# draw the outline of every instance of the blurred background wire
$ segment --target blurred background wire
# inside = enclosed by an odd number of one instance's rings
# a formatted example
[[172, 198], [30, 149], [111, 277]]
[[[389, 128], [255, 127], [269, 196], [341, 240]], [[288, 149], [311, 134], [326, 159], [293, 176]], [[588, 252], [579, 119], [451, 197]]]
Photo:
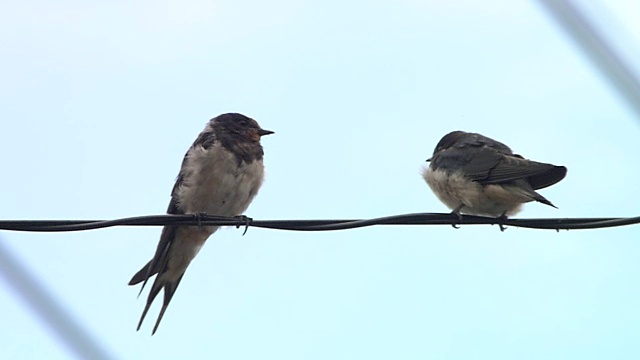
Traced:
[[[14, 292], [49, 329], [55, 337], [80, 359], [111, 359], [104, 347], [98, 343], [72, 314], [64, 309], [51, 293], [46, 290], [46, 286], [39, 282], [4, 245], [0, 237], [0, 275]], [[9, 327], [10, 324], [3, 324]]]
[[571, 0], [537, 0], [558, 24], [570, 37], [611, 83], [618, 92], [628, 103], [635, 112], [636, 116], [640, 120], [640, 82], [637, 75], [625, 60], [605, 38], [593, 23], [587, 17], [584, 10]]

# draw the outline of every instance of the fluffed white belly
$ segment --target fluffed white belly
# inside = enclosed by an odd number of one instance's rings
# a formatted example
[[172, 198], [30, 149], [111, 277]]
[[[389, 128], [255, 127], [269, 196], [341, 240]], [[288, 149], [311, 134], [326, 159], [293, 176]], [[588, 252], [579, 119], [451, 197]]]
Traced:
[[429, 186], [441, 202], [451, 209], [455, 209], [462, 205], [460, 213], [483, 216], [498, 217], [504, 214], [509, 216], [515, 214], [520, 211], [522, 203], [532, 201], [532, 199], [519, 193], [516, 189], [506, 185], [489, 185], [483, 186], [477, 182], [469, 180], [462, 173], [450, 173], [440, 170], [433, 170], [429, 167], [423, 170], [423, 177]]
[[[264, 179], [264, 169], [262, 160], [256, 160], [248, 164], [243, 161], [239, 163], [236, 157], [217, 143], [207, 149], [200, 147], [191, 149], [184, 165], [185, 178], [182, 185], [177, 190], [176, 197], [178, 201], [178, 207], [186, 213], [206, 213], [210, 215], [227, 216], [235, 216], [240, 215], [246, 210], [258, 191]], [[180, 229], [185, 241], [202, 244], [219, 227], [211, 226], [201, 228], [192, 227]]]
[[[175, 191], [174, 196], [177, 200], [177, 207], [186, 213], [206, 213], [210, 215], [227, 216], [235, 216], [240, 215], [246, 210], [258, 191], [263, 181], [264, 171], [262, 160], [256, 160], [248, 164], [243, 161], [239, 163], [236, 157], [217, 143], [207, 149], [197, 147], [190, 149], [181, 171], [184, 177], [182, 182]], [[191, 261], [196, 255], [210, 235], [220, 227], [216, 226], [179, 226], [176, 231], [169, 257], [168, 269], [161, 276], [166, 281], [175, 281], [180, 278]]]
[[262, 160], [256, 160], [249, 164], [242, 161], [239, 165], [235, 155], [225, 150], [219, 143], [206, 150], [202, 148], [192, 149], [186, 160], [185, 173], [189, 174], [185, 179], [183, 184], [177, 191], [178, 207], [187, 213], [193, 213], [204, 212], [211, 215], [230, 216], [239, 215], [246, 210], [250, 203], [257, 193], [262, 183], [264, 176], [264, 170]]

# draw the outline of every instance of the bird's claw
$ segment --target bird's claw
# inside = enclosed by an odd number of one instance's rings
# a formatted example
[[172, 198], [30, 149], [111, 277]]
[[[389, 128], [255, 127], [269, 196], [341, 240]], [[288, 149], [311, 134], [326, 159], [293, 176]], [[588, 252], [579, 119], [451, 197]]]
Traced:
[[505, 213], [502, 214], [502, 215], [497, 218], [497, 221], [501, 232], [503, 232], [508, 228], [504, 225], [504, 221], [508, 220], [507, 219], [507, 217]]
[[[459, 206], [459, 207], [453, 210], [451, 214], [456, 216], [458, 221], [462, 221], [463, 218], [462, 215], [459, 210], [463, 207], [461, 206]], [[455, 229], [459, 229], [460, 227], [458, 223], [455, 222], [450, 225]]]
[[243, 233], [242, 236], [244, 236], [247, 232], [250, 224], [253, 220], [253, 219], [244, 215], [241, 215], [234, 217], [239, 221], [235, 228], [239, 228], [244, 225], [245, 228]]

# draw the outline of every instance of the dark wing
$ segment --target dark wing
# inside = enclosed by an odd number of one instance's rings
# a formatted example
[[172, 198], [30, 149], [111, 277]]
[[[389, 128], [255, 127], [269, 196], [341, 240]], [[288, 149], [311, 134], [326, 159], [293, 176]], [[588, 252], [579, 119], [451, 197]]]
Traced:
[[[174, 241], [178, 227], [169, 225], [163, 227], [159, 243], [153, 258], [140, 270], [136, 273], [130, 281], [128, 285], [133, 285], [143, 282], [139, 295], [140, 295], [148, 281], [153, 275], [165, 273], [172, 245]], [[137, 330], [139, 330], [151, 305], [161, 290], [164, 288], [165, 294], [162, 308], [151, 335], [155, 333], [167, 307], [181, 280], [182, 276], [173, 282], [162, 279], [160, 275], [157, 275], [148, 296], [145, 307], [138, 323]], [[172, 197], [167, 212], [170, 214], [181, 214], [183, 213], [177, 205], [176, 199], [173, 195], [182, 183], [182, 179], [180, 175], [173, 188]]]
[[531, 187], [535, 190], [550, 186], [562, 180], [566, 176], [566, 167], [543, 163], [524, 159], [518, 155], [507, 155], [485, 147], [483, 147], [473, 154], [469, 160], [463, 167], [463, 171], [467, 177], [484, 185], [489, 184], [498, 184], [510, 182], [518, 180], [527, 180]]
[[[157, 248], [153, 258], [141, 270], [136, 273], [130, 281], [128, 285], [134, 285], [143, 282], [140, 292], [142, 292], [150, 277], [156, 274], [161, 274], [167, 271], [167, 265], [171, 248], [175, 238], [178, 227], [169, 225], [163, 228]], [[184, 183], [189, 174], [185, 173], [187, 167], [185, 166], [191, 151], [196, 147], [201, 146], [207, 149], [214, 144], [215, 138], [213, 131], [209, 125], [198, 137], [184, 157], [182, 163], [180, 172], [172, 190], [170, 203], [167, 210], [167, 214], [184, 214], [184, 211], [179, 207], [178, 203], [177, 194], [178, 190]], [[139, 330], [144, 319], [152, 303], [162, 289], [164, 288], [164, 296], [163, 305], [158, 318], [152, 332], [154, 334], [183, 276], [172, 282], [162, 279], [157, 275], [151, 289], [137, 328]]]
[[[157, 273], [166, 263], [168, 259], [167, 255], [169, 252], [170, 246], [175, 236], [176, 228], [175, 226], [165, 226], [162, 231], [161, 235], [154, 257], [140, 270], [136, 273], [130, 281], [128, 285], [135, 285], [141, 282], [143, 282], [140, 292], [142, 292], [149, 278]], [[181, 172], [178, 177], [172, 191], [171, 201], [167, 210], [167, 214], [185, 214], [178, 206], [176, 196], [177, 189], [181, 186], [184, 180], [184, 174]], [[183, 167], [188, 154], [188, 152], [183, 161]]]
[[[567, 168], [563, 166], [559, 166], [551, 165], [553, 168], [539, 175], [530, 177], [529, 176], [528, 180], [532, 187], [536, 190], [544, 188], [555, 184], [562, 180], [566, 176]], [[550, 165], [549, 163], [545, 165]]]
[[[141, 270], [136, 273], [130, 281], [128, 285], [133, 285], [144, 282], [140, 291], [141, 293], [149, 278], [157, 273], [166, 263], [170, 246], [175, 236], [176, 226], [164, 226], [160, 240], [153, 258]], [[180, 172], [177, 178], [171, 193], [171, 199], [167, 210], [167, 214], [184, 214], [184, 211], [178, 207], [177, 191], [183, 184], [186, 178], [189, 174], [185, 174], [187, 160], [190, 153], [193, 149], [199, 146], [207, 149], [215, 143], [216, 139], [213, 129], [210, 124], [199, 135], [185, 155], [182, 162]]]

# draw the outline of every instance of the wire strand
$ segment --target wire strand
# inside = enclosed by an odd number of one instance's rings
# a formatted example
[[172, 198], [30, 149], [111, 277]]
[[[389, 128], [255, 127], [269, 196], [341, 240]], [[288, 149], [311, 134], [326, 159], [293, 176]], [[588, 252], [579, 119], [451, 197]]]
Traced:
[[334, 231], [381, 225], [496, 225], [520, 227], [532, 229], [563, 230], [593, 229], [632, 225], [640, 223], [640, 217], [596, 218], [550, 218], [528, 219], [505, 219], [464, 215], [460, 218], [456, 215], [448, 213], [413, 213], [368, 219], [350, 219], [290, 220], [254, 220], [245, 216], [231, 217], [225, 217], [202, 214], [170, 215], [156, 215], [132, 217], [112, 220], [6, 220], [0, 221], [0, 230], [31, 232], [63, 232], [92, 230], [117, 226], [219, 226], [254, 227], [278, 230], [297, 231]]

